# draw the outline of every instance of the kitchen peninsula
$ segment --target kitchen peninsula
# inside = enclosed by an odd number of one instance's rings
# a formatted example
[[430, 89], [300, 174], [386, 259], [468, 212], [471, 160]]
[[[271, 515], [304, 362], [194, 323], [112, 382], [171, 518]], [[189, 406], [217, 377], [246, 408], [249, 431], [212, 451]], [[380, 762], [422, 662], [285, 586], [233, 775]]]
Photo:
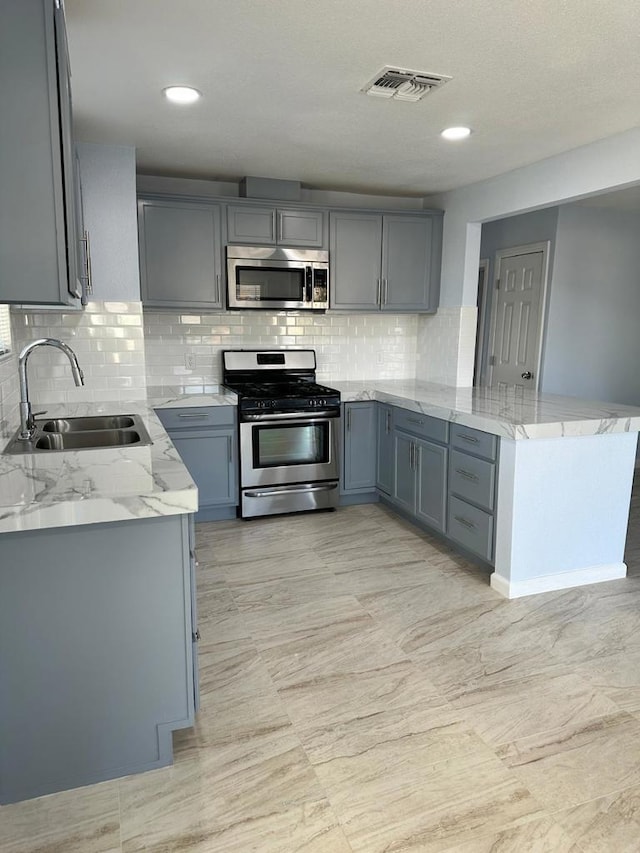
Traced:
[[462, 388], [399, 380], [379, 382], [337, 382], [343, 401], [374, 400], [498, 437], [494, 567], [490, 585], [508, 598], [624, 577], [627, 569], [623, 560], [640, 418], [640, 408], [514, 389]]

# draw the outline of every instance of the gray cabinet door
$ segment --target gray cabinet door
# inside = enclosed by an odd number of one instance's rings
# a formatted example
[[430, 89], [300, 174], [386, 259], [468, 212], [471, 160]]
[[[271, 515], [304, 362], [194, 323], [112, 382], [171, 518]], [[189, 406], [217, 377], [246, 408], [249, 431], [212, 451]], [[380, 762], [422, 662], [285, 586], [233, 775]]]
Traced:
[[423, 311], [431, 308], [431, 256], [434, 232], [433, 219], [429, 217], [413, 217], [397, 215], [384, 215], [382, 251], [382, 268], [383, 288], [382, 311]]
[[330, 216], [330, 308], [378, 311], [381, 282], [381, 260], [382, 216], [373, 214], [331, 211]]
[[282, 210], [278, 209], [277, 215], [278, 243], [282, 245], [316, 248], [321, 248], [326, 244], [325, 231], [325, 225], [326, 215], [324, 211], [316, 210]]
[[232, 244], [267, 245], [320, 248], [326, 244], [325, 228], [326, 214], [323, 210], [291, 209], [282, 209], [269, 206], [228, 205], [227, 210], [227, 226], [228, 242]]
[[415, 514], [423, 521], [437, 530], [444, 532], [446, 527], [447, 465], [448, 452], [447, 448], [419, 439], [415, 439], [416, 453], [417, 484]]
[[377, 451], [376, 484], [377, 488], [389, 495], [393, 492], [393, 449], [392, 410], [391, 406], [378, 403], [376, 408], [377, 424]]
[[376, 486], [376, 404], [372, 402], [356, 402], [344, 404], [343, 476], [342, 492], [355, 492], [372, 491]]
[[[187, 430], [169, 433], [177, 450], [198, 488], [200, 512], [206, 508], [235, 504], [237, 500], [236, 467], [234, 448], [235, 429], [217, 429], [213, 430]], [[194, 519], [198, 522], [198, 513]]]
[[272, 207], [263, 207], [239, 206], [228, 205], [227, 210], [227, 230], [228, 242], [232, 244], [256, 244], [275, 245], [277, 239], [276, 224], [276, 210]]
[[74, 197], [75, 174], [71, 136], [71, 97], [63, 11], [48, 0], [15, 0], [2, 4], [2, 25], [0, 31], [0, 178], [0, 302], [36, 303], [64, 305], [75, 304], [75, 294], [79, 295]]
[[416, 495], [416, 473], [414, 467], [414, 452], [413, 447], [415, 439], [399, 431], [394, 431], [394, 465], [393, 488], [392, 496], [395, 502], [410, 513], [415, 513]]
[[142, 301], [148, 306], [184, 308], [218, 308], [222, 306], [221, 281], [220, 208], [217, 204], [185, 203], [143, 199], [139, 201], [139, 243]]

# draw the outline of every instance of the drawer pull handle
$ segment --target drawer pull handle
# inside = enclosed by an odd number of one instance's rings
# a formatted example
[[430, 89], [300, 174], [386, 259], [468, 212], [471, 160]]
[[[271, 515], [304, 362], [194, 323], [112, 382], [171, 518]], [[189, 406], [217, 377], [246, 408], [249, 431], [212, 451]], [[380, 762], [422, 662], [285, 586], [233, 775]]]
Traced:
[[464, 434], [459, 434], [459, 438], [460, 438], [465, 441], [476, 444], [479, 442], [479, 439], [473, 436], [468, 435]]
[[415, 424], [422, 425], [424, 424], [424, 420], [422, 419], [407, 417], [407, 422]]
[[454, 520], [456, 521], [468, 529], [472, 530], [476, 530], [476, 525], [464, 518], [459, 516], [454, 516]]
[[184, 419], [205, 419], [209, 416], [205, 413], [179, 413], [177, 417]]
[[478, 481], [479, 478], [474, 474], [470, 472], [463, 469], [455, 469], [455, 472], [465, 479], [472, 481]]

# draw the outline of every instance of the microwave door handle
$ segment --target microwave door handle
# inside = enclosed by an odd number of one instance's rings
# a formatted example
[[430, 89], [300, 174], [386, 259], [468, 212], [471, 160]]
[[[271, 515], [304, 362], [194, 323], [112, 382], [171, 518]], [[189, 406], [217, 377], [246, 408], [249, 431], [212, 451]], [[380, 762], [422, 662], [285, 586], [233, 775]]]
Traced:
[[305, 300], [306, 303], [313, 303], [313, 267], [309, 266], [306, 266], [305, 271], [305, 283], [306, 287]]

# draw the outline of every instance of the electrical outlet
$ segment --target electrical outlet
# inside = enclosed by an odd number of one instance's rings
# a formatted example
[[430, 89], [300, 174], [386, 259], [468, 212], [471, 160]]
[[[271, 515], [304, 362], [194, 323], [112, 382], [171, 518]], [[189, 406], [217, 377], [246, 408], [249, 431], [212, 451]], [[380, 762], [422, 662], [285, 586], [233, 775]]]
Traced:
[[189, 369], [194, 369], [196, 365], [196, 359], [195, 354], [191, 353], [185, 353], [185, 367]]

